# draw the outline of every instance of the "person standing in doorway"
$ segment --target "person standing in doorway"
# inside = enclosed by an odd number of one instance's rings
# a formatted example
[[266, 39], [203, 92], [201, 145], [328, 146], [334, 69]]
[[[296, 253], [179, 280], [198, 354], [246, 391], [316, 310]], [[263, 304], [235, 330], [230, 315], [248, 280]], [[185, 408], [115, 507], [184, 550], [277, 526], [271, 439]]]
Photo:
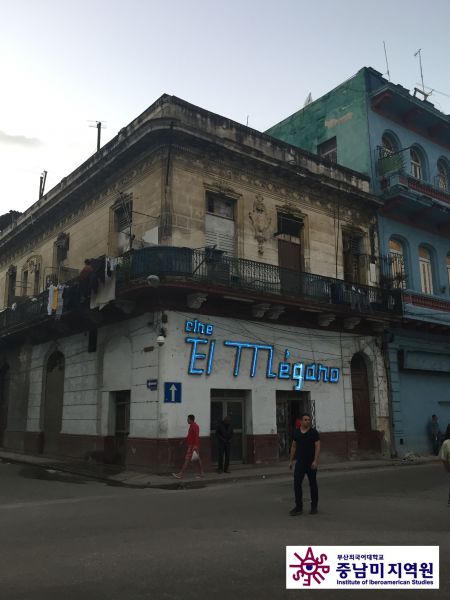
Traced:
[[[448, 424], [440, 452], [439, 456], [447, 472], [450, 473], [450, 424]], [[450, 489], [449, 487], [448, 506], [450, 509]]]
[[440, 429], [440, 425], [439, 424], [437, 415], [433, 414], [431, 417], [430, 425], [429, 426], [430, 438], [431, 438], [433, 454], [436, 456], [439, 454], [440, 444], [442, 436]]
[[200, 460], [199, 446], [200, 442], [199, 437], [199, 427], [195, 420], [195, 416], [191, 414], [186, 418], [189, 425], [188, 433], [185, 441], [187, 448], [184, 463], [179, 473], [172, 473], [173, 477], [178, 479], [182, 479], [187, 468], [191, 462], [195, 462], [198, 465], [199, 473], [198, 477], [203, 478], [204, 474], [201, 459]]
[[229, 468], [231, 441], [234, 432], [231, 423], [230, 418], [227, 414], [217, 425], [216, 432], [218, 451], [218, 473], [230, 473]]
[[318, 510], [318, 496], [317, 473], [320, 451], [320, 436], [316, 429], [311, 427], [311, 416], [307, 413], [301, 414], [301, 423], [300, 428], [294, 430], [290, 457], [289, 468], [292, 469], [293, 463], [295, 458], [294, 482], [295, 506], [290, 512], [290, 516], [296, 516], [302, 514], [303, 510], [302, 491], [302, 484], [305, 474], [308, 478], [310, 487], [311, 503], [311, 507], [310, 514], [317, 514]]

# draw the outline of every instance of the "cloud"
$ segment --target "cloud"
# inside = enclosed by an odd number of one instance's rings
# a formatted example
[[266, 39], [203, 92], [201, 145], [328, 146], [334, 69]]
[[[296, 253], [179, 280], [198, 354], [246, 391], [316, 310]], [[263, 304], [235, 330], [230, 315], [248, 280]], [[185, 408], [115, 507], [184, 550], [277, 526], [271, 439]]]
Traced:
[[32, 138], [21, 135], [12, 135], [0, 130], [0, 143], [6, 144], [10, 144], [18, 146], [28, 147], [28, 148], [40, 146], [43, 142], [37, 138]]

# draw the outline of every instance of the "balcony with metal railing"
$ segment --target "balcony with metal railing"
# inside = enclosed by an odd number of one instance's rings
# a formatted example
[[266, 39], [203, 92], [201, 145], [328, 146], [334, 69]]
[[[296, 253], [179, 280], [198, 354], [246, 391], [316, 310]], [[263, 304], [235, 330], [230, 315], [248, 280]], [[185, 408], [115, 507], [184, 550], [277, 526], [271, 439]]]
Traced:
[[437, 200], [450, 205], [450, 190], [448, 187], [448, 181], [441, 176], [436, 176], [432, 183], [424, 181], [420, 176], [420, 171], [417, 173], [418, 177], [414, 177], [409, 171], [410, 157], [410, 148], [405, 148], [396, 152], [392, 152], [383, 147], [377, 147], [377, 172], [380, 178], [381, 189], [386, 193], [392, 194], [400, 192], [401, 188], [415, 195]]
[[[171, 289], [179, 287], [186, 288], [194, 292], [199, 290], [219, 297], [236, 291], [241, 296], [248, 296], [251, 302], [266, 301], [281, 303], [285, 302], [317, 312], [333, 312], [346, 316], [378, 315], [382, 319], [402, 314], [400, 290], [385, 289], [288, 269], [261, 262], [230, 257], [216, 250], [198, 250], [186, 248], [154, 246], [137, 250], [125, 255], [120, 268], [117, 272], [116, 296], [128, 295], [138, 288], [148, 289], [148, 279], [151, 275], [159, 279], [160, 285]], [[48, 289], [32, 298], [26, 298], [0, 312], [0, 339], [18, 330], [23, 330], [36, 324], [55, 320], [55, 316], [48, 308]], [[80, 309], [89, 310], [88, 304], [77, 301], [68, 306], [65, 300], [60, 320]], [[80, 280], [73, 279], [66, 285], [69, 292], [76, 291]]]
[[188, 248], [160, 247], [149, 247], [133, 252], [127, 267], [120, 272], [118, 282], [119, 289], [134, 281], [153, 275], [158, 276], [162, 282], [182, 279], [186, 282], [226, 293], [226, 289], [249, 293], [253, 297], [276, 297], [280, 301], [286, 299], [328, 308], [332, 306], [357, 314], [400, 312], [399, 293], [395, 290], [389, 290], [357, 283], [351, 283], [338, 279], [283, 268], [270, 264], [227, 256], [216, 250], [195, 250]]

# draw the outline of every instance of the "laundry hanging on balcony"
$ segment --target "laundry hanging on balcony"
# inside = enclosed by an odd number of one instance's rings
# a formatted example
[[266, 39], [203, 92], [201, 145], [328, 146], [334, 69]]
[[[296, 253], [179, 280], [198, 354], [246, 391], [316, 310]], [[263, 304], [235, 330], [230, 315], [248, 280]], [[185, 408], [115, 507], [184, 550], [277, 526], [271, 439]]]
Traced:
[[56, 285], [50, 285], [48, 289], [48, 297], [47, 312], [49, 316], [54, 316], [59, 319], [62, 315], [63, 309], [63, 300], [64, 290], [67, 286], [63, 284]]

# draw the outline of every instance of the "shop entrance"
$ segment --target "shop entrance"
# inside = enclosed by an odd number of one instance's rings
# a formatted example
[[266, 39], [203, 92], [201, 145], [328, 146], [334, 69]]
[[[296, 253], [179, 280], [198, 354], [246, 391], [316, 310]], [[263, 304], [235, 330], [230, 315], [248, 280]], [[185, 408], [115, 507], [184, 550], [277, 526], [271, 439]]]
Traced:
[[245, 391], [241, 390], [233, 390], [211, 389], [211, 419], [210, 432], [212, 459], [213, 462], [217, 462], [218, 455], [217, 450], [217, 442], [215, 433], [217, 425], [225, 416], [229, 416], [234, 433], [231, 443], [230, 463], [243, 463], [245, 460], [245, 454], [244, 450], [245, 438], [244, 412], [245, 406]]
[[315, 421], [314, 408], [309, 392], [283, 391], [276, 391], [276, 418], [279, 454], [279, 459], [288, 459], [289, 457], [293, 434], [295, 427], [296, 421], [304, 412], [308, 412], [311, 416], [313, 425]]

